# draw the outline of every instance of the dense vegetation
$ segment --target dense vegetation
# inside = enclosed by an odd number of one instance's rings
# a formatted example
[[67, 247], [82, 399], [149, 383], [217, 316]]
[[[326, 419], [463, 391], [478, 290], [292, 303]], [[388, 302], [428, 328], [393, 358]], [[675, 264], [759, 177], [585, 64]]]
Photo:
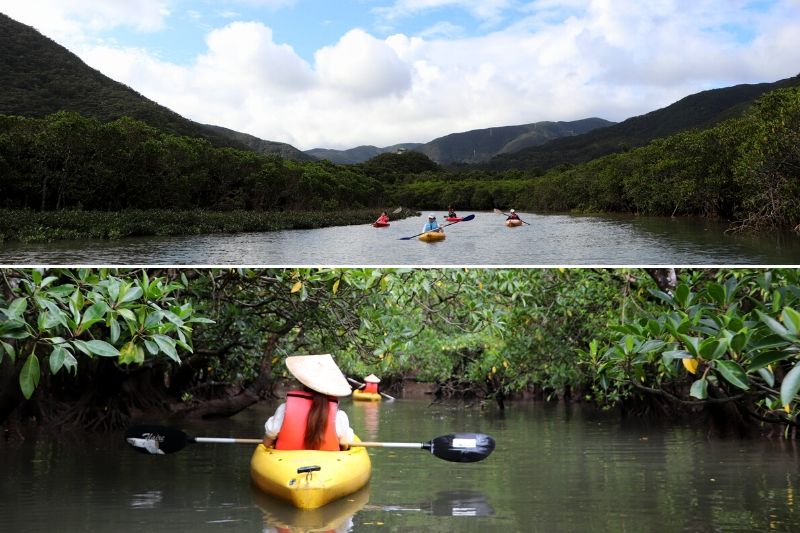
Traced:
[[550, 171], [542, 177], [511, 170], [488, 180], [485, 173], [476, 172], [437, 177], [427, 174], [408, 179], [393, 191], [394, 199], [407, 205], [433, 205], [453, 203], [461, 208], [483, 209], [506, 206], [532, 210], [628, 212], [646, 215], [696, 215], [734, 220], [735, 227], [760, 230], [771, 228], [797, 228], [800, 223], [800, 139], [800, 88], [778, 90], [762, 96], [744, 117], [731, 119], [705, 130], [675, 134], [626, 153], [609, 155], [578, 166]]
[[139, 121], [124, 117], [107, 123], [73, 113], [61, 112], [40, 119], [0, 116], [0, 207], [11, 209], [57, 210], [62, 209], [106, 210], [167, 208], [171, 209], [246, 210], [322, 209], [355, 208], [381, 205], [385, 198], [382, 184], [360, 172], [323, 161], [311, 162], [295, 162], [272, 155], [263, 155], [248, 151], [214, 147], [205, 139], [177, 136], [157, 130]]
[[531, 394], [546, 399], [564, 398], [658, 414], [685, 414], [722, 428], [752, 429], [762, 425], [780, 430], [796, 427], [800, 382], [800, 273], [796, 270], [699, 270], [646, 272], [642, 270], [435, 269], [431, 270], [312, 269], [144, 271], [5, 269], [0, 280], [0, 422], [17, 423], [30, 418], [87, 427], [116, 427], [143, 413], [168, 412], [178, 416], [229, 416], [256, 402], [287, 374], [282, 359], [289, 354], [333, 352], [347, 375], [379, 374], [388, 388], [410, 378], [437, 383], [437, 397], [473, 397], [503, 408], [508, 398]]

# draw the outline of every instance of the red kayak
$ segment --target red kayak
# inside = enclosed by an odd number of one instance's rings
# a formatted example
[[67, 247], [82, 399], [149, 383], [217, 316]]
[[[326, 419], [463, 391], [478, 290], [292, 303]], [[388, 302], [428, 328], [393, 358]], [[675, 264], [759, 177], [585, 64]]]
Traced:
[[463, 220], [463, 217], [446, 217], [445, 221], [446, 220], [448, 222], [459, 222]]
[[386, 222], [377, 222], [377, 221], [372, 223], [372, 226], [377, 228], [384, 227], [389, 227], [390, 225], [390, 223]]

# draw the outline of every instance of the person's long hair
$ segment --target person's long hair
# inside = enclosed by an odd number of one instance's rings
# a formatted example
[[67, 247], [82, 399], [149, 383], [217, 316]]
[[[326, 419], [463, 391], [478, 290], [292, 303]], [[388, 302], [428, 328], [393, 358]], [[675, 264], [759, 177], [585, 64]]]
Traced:
[[329, 401], [327, 396], [306, 387], [303, 387], [312, 394], [312, 405], [307, 416], [306, 429], [304, 439], [304, 444], [305, 448], [314, 450], [319, 449], [324, 440], [325, 432], [327, 427], [329, 412]]

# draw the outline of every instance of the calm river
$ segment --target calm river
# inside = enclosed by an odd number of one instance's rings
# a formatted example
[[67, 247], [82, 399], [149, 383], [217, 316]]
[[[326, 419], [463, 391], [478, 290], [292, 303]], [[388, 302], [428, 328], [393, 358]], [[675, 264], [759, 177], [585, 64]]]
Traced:
[[[418, 400], [402, 400], [391, 403], [362, 405], [342, 402], [358, 435], [369, 440], [421, 442], [455, 430], [489, 433], [498, 441], [496, 451], [483, 462], [468, 464], [449, 463], [420, 450], [372, 449], [373, 475], [368, 487], [353, 496], [314, 511], [299, 511], [275, 502], [251, 487], [249, 480], [250, 445], [194, 444], [170, 456], [146, 456], [129, 450], [120, 436], [33, 437], [21, 444], [0, 443], [0, 522], [4, 531], [63, 532], [243, 532], [324, 530], [359, 531], [648, 532], [800, 531], [800, 491], [797, 444], [779, 440], [722, 440], [708, 438], [704, 430], [680, 426], [658, 427], [572, 407], [536, 404], [511, 404], [505, 417], [456, 404], [434, 404]], [[185, 429], [196, 435], [259, 437], [263, 421], [275, 406], [261, 405], [228, 420], [202, 423]]]
[[477, 212], [474, 220], [449, 226], [446, 241], [429, 244], [413, 239], [405, 241], [397, 239], [419, 234], [425, 221], [422, 216], [392, 222], [390, 227], [378, 229], [366, 225], [258, 233], [201, 235], [196, 236], [132, 238], [115, 241], [65, 241], [43, 244], [0, 243], [0, 264], [33, 264], [218, 265], [225, 264], [248, 265], [555, 265], [771, 265], [800, 264], [800, 238], [795, 235], [769, 233], [756, 236], [732, 236], [724, 234], [725, 225], [700, 219], [678, 219], [623, 216], [589, 216], [520, 214], [530, 225], [511, 229], [504, 226], [504, 217], [488, 212]]

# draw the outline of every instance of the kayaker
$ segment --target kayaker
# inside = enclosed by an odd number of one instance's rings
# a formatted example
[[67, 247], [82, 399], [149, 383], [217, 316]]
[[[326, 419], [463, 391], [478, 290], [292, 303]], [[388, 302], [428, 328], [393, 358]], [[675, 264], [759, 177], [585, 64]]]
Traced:
[[424, 233], [433, 231], [437, 231], [441, 232], [443, 230], [439, 225], [434, 214], [428, 215], [428, 220], [423, 229]]
[[363, 391], [368, 393], [379, 394], [378, 384], [381, 380], [376, 376], [374, 374], [370, 374], [364, 378], [365, 385], [361, 387]]
[[310, 449], [335, 451], [349, 448], [354, 436], [347, 414], [339, 409], [337, 397], [349, 396], [353, 391], [330, 354], [318, 355], [292, 356], [286, 358], [286, 367], [303, 386], [302, 390], [292, 390], [287, 393], [287, 401], [279, 406], [265, 424], [264, 446], [268, 447], [274, 443], [276, 449]]
[[458, 216], [454, 210], [455, 209], [451, 206], [447, 209], [449, 209], [448, 214], [448, 218], [458, 218]]
[[510, 209], [510, 213], [507, 218], [507, 220], [519, 220], [519, 216], [517, 214], [514, 209]]
[[389, 222], [389, 218], [385, 211], [384, 211], [376, 221], [377, 223], [381, 224], [385, 224]]

